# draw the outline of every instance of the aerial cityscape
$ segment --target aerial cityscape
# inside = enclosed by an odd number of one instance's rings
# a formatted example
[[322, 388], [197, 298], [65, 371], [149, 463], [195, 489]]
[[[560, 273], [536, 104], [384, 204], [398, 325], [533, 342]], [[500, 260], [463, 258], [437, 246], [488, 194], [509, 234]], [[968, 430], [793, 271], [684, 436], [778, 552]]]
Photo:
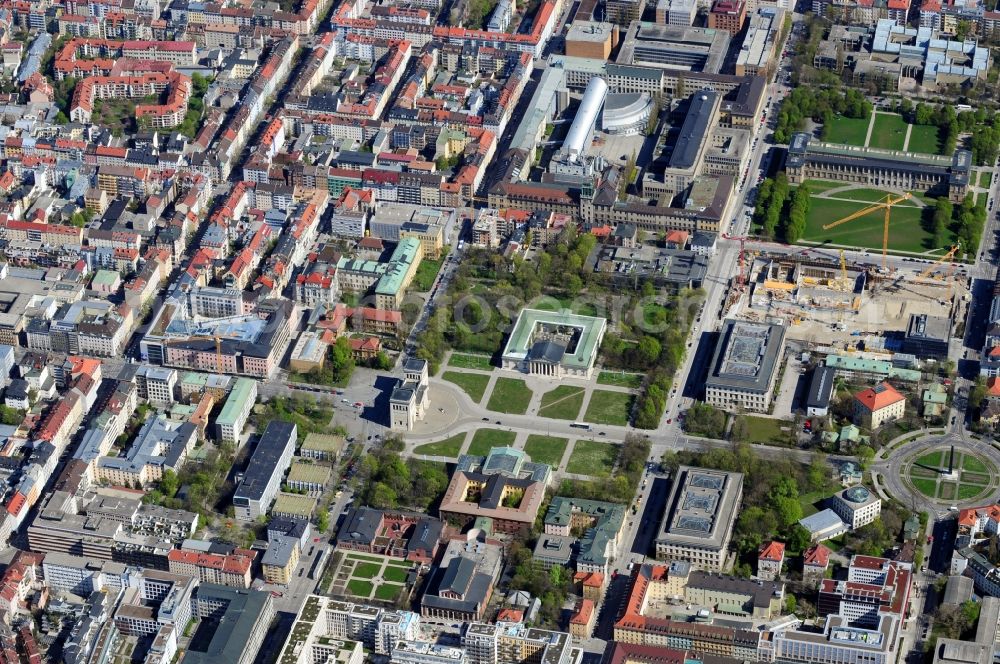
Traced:
[[995, 664], [1000, 658], [1000, 211], [1000, 13], [997, 0], [260, 0], [0, 0], [0, 664]]

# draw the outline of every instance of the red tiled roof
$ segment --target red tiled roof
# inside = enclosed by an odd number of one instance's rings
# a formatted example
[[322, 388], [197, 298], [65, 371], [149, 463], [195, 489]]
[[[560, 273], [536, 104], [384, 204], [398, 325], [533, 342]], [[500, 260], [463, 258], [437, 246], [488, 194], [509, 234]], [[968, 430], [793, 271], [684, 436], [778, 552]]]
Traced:
[[904, 400], [906, 398], [887, 382], [883, 382], [876, 386], [863, 390], [855, 395], [855, 399], [871, 412], [877, 411]]
[[777, 541], [771, 541], [760, 548], [758, 559], [761, 560], [765, 560], [777, 562], [781, 562], [784, 558], [785, 545], [781, 542]]

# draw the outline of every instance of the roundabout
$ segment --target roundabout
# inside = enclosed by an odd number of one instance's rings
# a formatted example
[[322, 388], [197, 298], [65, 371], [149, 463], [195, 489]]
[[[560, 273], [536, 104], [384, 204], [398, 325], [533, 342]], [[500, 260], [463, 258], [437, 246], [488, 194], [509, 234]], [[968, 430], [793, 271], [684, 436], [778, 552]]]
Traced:
[[907, 505], [920, 506], [932, 511], [938, 511], [943, 507], [970, 507], [995, 502], [1000, 496], [1000, 451], [987, 443], [962, 437], [955, 433], [933, 436], [925, 436], [901, 443], [890, 452], [887, 459], [876, 464], [873, 470], [879, 472], [881, 481], [887, 493]]

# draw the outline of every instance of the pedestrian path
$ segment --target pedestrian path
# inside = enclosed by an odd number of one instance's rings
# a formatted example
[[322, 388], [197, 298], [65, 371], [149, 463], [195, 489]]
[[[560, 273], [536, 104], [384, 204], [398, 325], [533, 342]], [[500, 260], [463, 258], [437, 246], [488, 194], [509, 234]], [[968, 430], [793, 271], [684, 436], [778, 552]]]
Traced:
[[912, 130], [913, 125], [908, 123], [903, 146], [902, 150], [905, 152], [908, 151], [908, 148]]
[[870, 144], [871, 137], [873, 132], [876, 117], [878, 113], [877, 111], [873, 111], [871, 115], [869, 125], [867, 131], [864, 145], [867, 146]]

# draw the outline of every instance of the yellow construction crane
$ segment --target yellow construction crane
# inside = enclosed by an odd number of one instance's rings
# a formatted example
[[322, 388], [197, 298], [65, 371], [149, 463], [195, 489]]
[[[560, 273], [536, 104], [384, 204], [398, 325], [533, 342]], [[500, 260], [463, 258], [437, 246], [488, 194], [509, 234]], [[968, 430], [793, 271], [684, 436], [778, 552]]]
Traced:
[[[933, 272], [943, 263], [951, 260], [960, 248], [960, 243], [956, 243], [946, 254], [941, 257], [932, 265], [918, 275], [918, 279], [923, 279], [928, 277]], [[952, 271], [949, 268], [949, 277]]]
[[221, 348], [221, 343], [223, 336], [230, 337], [235, 335], [230, 334], [228, 335], [193, 335], [188, 338], [197, 339], [213, 339], [215, 343], [216, 359], [216, 366], [218, 374], [223, 374], [223, 358]]
[[908, 192], [898, 196], [889, 193], [880, 201], [853, 213], [843, 218], [822, 226], [823, 230], [828, 230], [866, 215], [879, 210], [884, 210], [883, 246], [882, 251], [882, 266], [883, 270], [887, 270], [887, 251], [889, 235], [889, 230], [890, 214], [892, 206], [909, 199], [912, 195]]

